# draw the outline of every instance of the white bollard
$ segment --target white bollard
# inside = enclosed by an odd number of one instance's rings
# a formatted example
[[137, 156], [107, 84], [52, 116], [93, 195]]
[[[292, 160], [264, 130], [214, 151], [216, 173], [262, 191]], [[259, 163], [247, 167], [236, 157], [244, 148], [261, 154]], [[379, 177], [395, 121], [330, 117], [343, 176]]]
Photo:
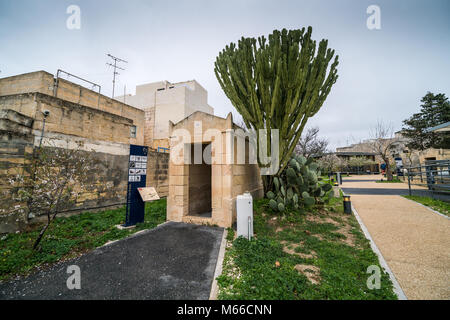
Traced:
[[236, 200], [237, 218], [237, 237], [242, 236], [250, 240], [253, 236], [253, 200], [251, 194], [248, 192], [246, 192], [242, 195], [238, 195]]

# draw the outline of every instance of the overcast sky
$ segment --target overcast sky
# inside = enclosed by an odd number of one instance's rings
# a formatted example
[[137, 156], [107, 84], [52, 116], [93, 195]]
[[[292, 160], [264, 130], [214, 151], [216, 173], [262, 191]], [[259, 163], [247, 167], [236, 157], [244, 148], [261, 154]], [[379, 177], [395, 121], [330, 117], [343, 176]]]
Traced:
[[[215, 108], [215, 114], [224, 117], [230, 111], [237, 115], [233, 107], [220, 88], [213, 72], [215, 57], [229, 42], [236, 42], [241, 36], [256, 37], [269, 34], [275, 29], [290, 29], [313, 26], [313, 39], [329, 39], [329, 47], [334, 48], [340, 57], [339, 78], [320, 112], [308, 122], [309, 126], [319, 126], [321, 134], [329, 139], [333, 148], [369, 137], [369, 129], [380, 119], [392, 121], [395, 129], [401, 129], [401, 121], [420, 109], [420, 98], [429, 92], [450, 94], [450, 1], [446, 0], [383, 0], [297, 1], [191, 0], [187, 1], [117, 0], [47, 0], [0, 0], [0, 77], [41, 70], [55, 74], [59, 68], [102, 85], [102, 92], [110, 96], [112, 89], [112, 70], [106, 66], [107, 52], [129, 61], [118, 78], [116, 94], [123, 94], [125, 84], [129, 93], [134, 93], [135, 85], [162, 80], [176, 82], [195, 79], [209, 91], [209, 104]], [[72, 31], [66, 27], [67, 7], [74, 4], [81, 8], [81, 29]], [[381, 30], [369, 30], [366, 25], [368, 5], [377, 4], [381, 10]]]

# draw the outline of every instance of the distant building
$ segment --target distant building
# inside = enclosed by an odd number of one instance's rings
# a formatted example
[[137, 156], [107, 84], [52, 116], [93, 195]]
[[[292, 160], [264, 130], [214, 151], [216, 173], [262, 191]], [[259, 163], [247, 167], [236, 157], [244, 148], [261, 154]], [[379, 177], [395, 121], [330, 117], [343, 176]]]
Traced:
[[195, 80], [175, 83], [163, 81], [139, 85], [136, 88], [136, 94], [115, 97], [116, 100], [135, 107], [145, 111], [145, 123], [144, 144], [156, 149], [160, 147], [168, 148], [169, 121], [176, 123], [187, 117], [197, 111], [213, 115], [215, 110], [208, 104], [207, 97], [207, 91]]
[[[431, 148], [421, 151], [415, 150], [411, 150], [407, 147], [408, 139], [402, 135], [401, 131], [397, 131], [392, 139], [385, 139], [388, 140], [393, 140], [391, 148], [389, 152], [393, 162], [395, 161], [397, 167], [404, 167], [417, 166], [431, 160], [446, 160], [450, 159], [450, 149], [437, 149]], [[351, 156], [362, 156], [374, 159], [377, 164], [377, 169], [384, 162], [379, 156], [374, 154], [371, 148], [372, 140], [367, 140], [344, 147], [336, 148], [336, 155], [341, 157], [348, 158]], [[437, 132], [448, 130], [449, 124], [447, 123], [428, 130], [438, 130]]]
[[[392, 149], [391, 153], [393, 157], [398, 159], [402, 159], [402, 163], [404, 167], [417, 166], [431, 160], [450, 160], [450, 149], [441, 149], [429, 148], [421, 151], [417, 150], [411, 150], [407, 147], [408, 139], [404, 137], [400, 131], [395, 133], [395, 137], [397, 141]], [[432, 129], [439, 130], [434, 132], [441, 132], [446, 130], [446, 124], [428, 129], [431, 131]]]
[[373, 164], [365, 165], [360, 168], [353, 168], [349, 167], [347, 171], [361, 172], [365, 172], [370, 171], [371, 173], [375, 173], [380, 172], [380, 162], [376, 154], [372, 151], [371, 146], [371, 140], [366, 140], [349, 146], [336, 148], [335, 156], [336, 155], [344, 160], [348, 161], [353, 157], [362, 157], [370, 162], [374, 162]]

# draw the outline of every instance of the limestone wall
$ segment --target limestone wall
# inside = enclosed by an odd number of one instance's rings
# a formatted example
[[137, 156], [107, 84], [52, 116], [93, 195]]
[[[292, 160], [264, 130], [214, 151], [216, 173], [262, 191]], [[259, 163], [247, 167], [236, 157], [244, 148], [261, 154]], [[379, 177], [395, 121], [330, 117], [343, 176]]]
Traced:
[[144, 109], [145, 114], [144, 135], [144, 145], [149, 146], [153, 149], [154, 134], [155, 114], [155, 107], [151, 107]]
[[25, 204], [17, 202], [13, 198], [13, 188], [8, 179], [22, 172], [25, 164], [25, 154], [32, 152], [34, 139], [32, 132], [33, 119], [23, 115], [13, 110], [0, 110], [0, 205], [0, 234], [12, 232], [24, 227], [27, 223], [26, 215], [22, 208]]
[[[44, 71], [38, 71], [36, 72], [28, 73], [0, 79], [0, 96], [15, 95], [15, 94], [34, 93], [38, 92], [50, 96], [54, 96], [61, 99], [78, 105], [92, 108], [125, 118], [130, 119], [137, 130], [136, 137], [131, 139], [131, 143], [136, 144], [144, 144], [144, 123], [145, 125], [144, 111], [97, 93], [97, 92], [61, 78], [55, 79], [53, 75]], [[34, 113], [36, 109], [27, 108], [27, 112], [23, 113], [34, 118]]]
[[[171, 159], [169, 165], [169, 194], [167, 202], [167, 220], [180, 221], [204, 224], [213, 224], [225, 227], [230, 227], [236, 219], [236, 196], [249, 190], [256, 199], [263, 195], [262, 181], [257, 165], [244, 164], [240, 165], [232, 164], [232, 150], [227, 148], [226, 144], [231, 143], [232, 131], [238, 128], [233, 124], [231, 114], [225, 119], [201, 112], [196, 112], [175, 125], [171, 124], [170, 129], [170, 135]], [[180, 155], [182, 160], [189, 147], [189, 143], [196, 143], [211, 144], [211, 154], [212, 158], [211, 171], [211, 201], [212, 213], [211, 218], [197, 217], [191, 214], [192, 206], [191, 201], [202, 201], [202, 197], [191, 191], [190, 179], [199, 174], [195, 167], [177, 160]], [[223, 145], [221, 148], [216, 142], [216, 136], [211, 136], [205, 133], [211, 129], [215, 131]], [[184, 141], [184, 148], [178, 148], [180, 141], [184, 135], [189, 135], [192, 139], [188, 142]], [[194, 189], [199, 190], [199, 186], [194, 185]], [[199, 134], [195, 132], [201, 127]]]
[[[24, 210], [25, 204], [18, 203], [11, 197], [13, 193], [8, 179], [22, 171], [29, 154], [42, 143], [42, 147], [59, 148], [77, 148], [80, 142], [82, 152], [89, 152], [96, 161], [97, 165], [90, 174], [91, 179], [88, 190], [79, 197], [76, 204], [67, 213], [124, 205], [126, 200], [129, 147], [130, 143], [142, 144], [143, 136], [139, 138], [132, 138], [130, 134], [131, 128], [134, 124], [134, 120], [112, 113], [82, 105], [37, 92], [11, 94], [11, 90], [9, 95], [0, 96], [0, 189], [1, 193], [0, 210], [0, 234], [20, 230], [42, 217], [28, 217], [28, 213]], [[166, 196], [168, 192], [167, 180], [168, 162], [169, 154], [150, 152], [148, 159], [147, 185], [155, 186], [161, 196]], [[50, 114], [46, 119], [44, 136], [41, 143], [41, 132], [43, 124], [43, 110], [50, 110]], [[143, 116], [144, 112], [139, 110]]]
[[132, 139], [131, 143], [142, 145], [144, 142], [144, 137], [145, 115], [144, 111], [122, 103], [118, 101], [102, 95], [99, 95], [93, 91], [63, 79], [58, 79], [56, 93], [56, 97], [68, 101], [103, 111], [126, 118], [131, 119], [137, 130], [136, 138]]
[[155, 187], [160, 197], [167, 197], [169, 192], [168, 181], [169, 154], [170, 153], [165, 153], [150, 151], [148, 155], [146, 187]]
[[[67, 212], [95, 209], [120, 205], [124, 205], [126, 197], [129, 144], [95, 140], [74, 135], [54, 132], [46, 132], [42, 141], [42, 146], [50, 149], [59, 148], [76, 148], [78, 142], [83, 144], [81, 152], [87, 152], [94, 158], [96, 165], [89, 173], [89, 181], [87, 190], [78, 198], [76, 204]], [[40, 216], [29, 217], [25, 203], [18, 203], [14, 198], [15, 191], [8, 180], [18, 174], [27, 174], [26, 167], [34, 148], [38, 147], [41, 140], [40, 130], [32, 130], [36, 125], [36, 121], [13, 110], [2, 108], [0, 114], [0, 234], [23, 229], [28, 224], [40, 219]]]
[[400, 155], [403, 160], [404, 166], [415, 166], [424, 165], [427, 160], [450, 160], [450, 149], [438, 149], [430, 148], [422, 151], [413, 151], [409, 153], [401, 153]]
[[34, 92], [39, 92], [51, 95], [53, 94], [53, 75], [47, 72], [43, 71], [34, 72], [8, 77], [0, 79], [0, 96], [10, 95], [14, 94]]

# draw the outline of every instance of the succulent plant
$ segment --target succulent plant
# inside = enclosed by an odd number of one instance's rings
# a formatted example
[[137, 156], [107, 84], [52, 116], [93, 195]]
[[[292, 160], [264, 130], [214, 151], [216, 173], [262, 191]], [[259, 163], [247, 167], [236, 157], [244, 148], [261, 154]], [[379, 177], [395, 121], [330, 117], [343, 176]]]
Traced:
[[269, 206], [270, 206], [272, 210], [278, 210], [278, 204], [275, 200], [271, 199], [269, 202]]
[[301, 206], [309, 207], [317, 203], [327, 203], [333, 195], [332, 185], [319, 181], [320, 174], [319, 167], [311, 158], [307, 159], [299, 155], [294, 155], [291, 158], [286, 169], [278, 176], [273, 179], [273, 190], [267, 192], [266, 196], [269, 200], [269, 206], [275, 211], [284, 212], [288, 206], [292, 206], [296, 209], [301, 209]]
[[275, 189], [275, 193], [278, 193], [279, 191], [280, 186], [279, 179], [276, 177], [275, 177], [273, 182], [274, 182]]
[[268, 191], [270, 192], [267, 192], [266, 197], [269, 199], [275, 199], [276, 196], [275, 195], [272, 191]]
[[305, 205], [310, 206], [314, 205], [315, 203], [315, 199], [312, 197], [306, 197], [308, 198], [304, 198], [304, 201]]

